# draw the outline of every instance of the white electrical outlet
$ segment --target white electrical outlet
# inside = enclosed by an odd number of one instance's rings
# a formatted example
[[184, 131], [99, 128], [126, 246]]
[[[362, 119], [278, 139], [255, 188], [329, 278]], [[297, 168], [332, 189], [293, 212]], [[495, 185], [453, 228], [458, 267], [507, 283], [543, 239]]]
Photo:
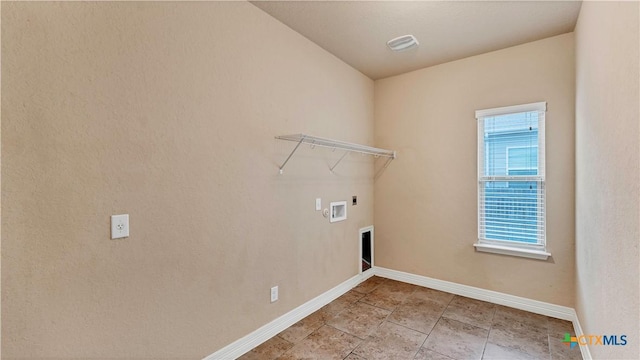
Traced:
[[317, 211], [321, 210], [321, 198], [316, 198], [315, 205], [315, 210]]
[[276, 302], [278, 299], [278, 286], [275, 286], [271, 288], [271, 303]]
[[111, 239], [115, 239], [127, 237], [129, 236], [129, 214], [123, 214], [121, 215], [111, 215]]

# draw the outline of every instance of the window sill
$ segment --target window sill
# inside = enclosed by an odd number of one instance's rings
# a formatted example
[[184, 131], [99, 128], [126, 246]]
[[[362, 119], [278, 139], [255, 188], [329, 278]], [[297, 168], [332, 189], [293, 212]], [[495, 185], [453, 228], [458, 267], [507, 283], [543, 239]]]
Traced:
[[526, 249], [522, 249], [511, 247], [497, 245], [483, 244], [477, 243], [473, 245], [475, 246], [476, 251], [492, 253], [529, 258], [541, 260], [546, 260], [552, 255], [546, 251]]

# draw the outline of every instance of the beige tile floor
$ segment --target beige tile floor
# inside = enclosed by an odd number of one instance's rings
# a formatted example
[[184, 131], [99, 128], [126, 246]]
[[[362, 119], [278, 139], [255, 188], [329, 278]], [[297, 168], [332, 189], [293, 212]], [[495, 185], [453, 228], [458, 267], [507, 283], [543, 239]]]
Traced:
[[565, 332], [573, 333], [573, 325], [569, 322], [409, 284], [377, 277], [372, 277], [321, 309], [300, 321], [241, 357], [240, 360], [301, 359], [334, 359], [357, 360], [392, 359], [438, 360], [453, 359], [582, 359], [578, 347], [571, 349], [562, 343]]

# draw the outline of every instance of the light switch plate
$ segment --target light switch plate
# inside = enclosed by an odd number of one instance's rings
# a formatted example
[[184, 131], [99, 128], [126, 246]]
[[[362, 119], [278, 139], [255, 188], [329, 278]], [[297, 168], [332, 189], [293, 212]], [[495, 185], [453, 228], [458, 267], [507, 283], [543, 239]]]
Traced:
[[316, 198], [315, 206], [315, 210], [317, 211], [321, 210], [322, 206], [321, 205], [321, 198]]
[[120, 215], [111, 215], [111, 239], [115, 239], [127, 237], [129, 236], [129, 214], [122, 214]]

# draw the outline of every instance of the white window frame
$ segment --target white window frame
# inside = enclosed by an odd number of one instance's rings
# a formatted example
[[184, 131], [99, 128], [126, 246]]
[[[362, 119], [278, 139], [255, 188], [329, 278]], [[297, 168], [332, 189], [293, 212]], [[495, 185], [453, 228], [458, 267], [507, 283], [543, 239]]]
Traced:
[[[480, 110], [476, 111], [476, 118], [478, 122], [478, 239], [474, 246], [477, 251], [545, 260], [551, 255], [546, 248], [546, 211], [545, 206], [546, 202], [545, 179], [545, 124], [546, 102], [534, 103]], [[541, 230], [538, 236], [539, 243], [529, 244], [512, 241], [481, 239], [481, 218], [484, 205], [482, 201], [482, 188], [487, 181], [499, 181], [522, 180], [523, 176], [485, 176], [483, 167], [486, 148], [484, 141], [484, 129], [480, 127], [484, 118], [489, 117], [527, 112], [540, 111], [538, 130], [538, 176], [529, 176], [527, 180], [540, 182], [541, 186], [538, 186], [540, 203], [538, 207], [543, 213]], [[508, 170], [508, 152], [506, 165]]]

